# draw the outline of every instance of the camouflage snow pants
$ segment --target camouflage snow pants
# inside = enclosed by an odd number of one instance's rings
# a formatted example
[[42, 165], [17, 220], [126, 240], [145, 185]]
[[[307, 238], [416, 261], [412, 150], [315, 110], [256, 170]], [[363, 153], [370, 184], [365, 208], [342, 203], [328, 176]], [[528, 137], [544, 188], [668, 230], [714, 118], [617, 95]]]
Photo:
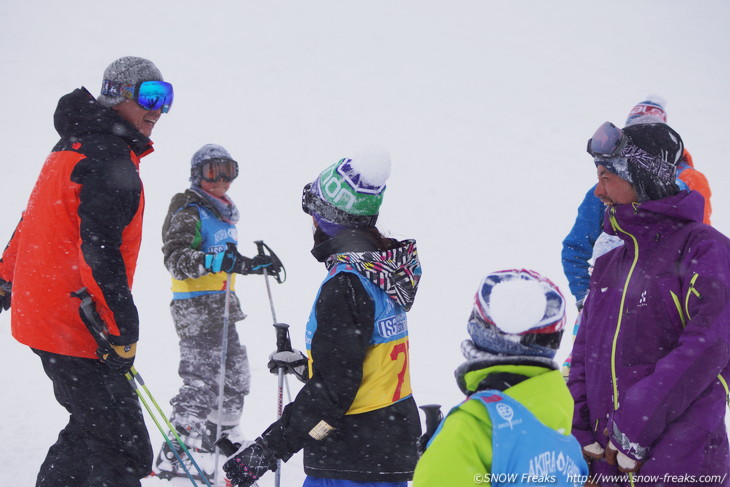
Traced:
[[202, 426], [209, 419], [217, 424], [234, 426], [238, 424], [243, 409], [244, 397], [250, 390], [250, 370], [246, 348], [240, 342], [235, 323], [245, 318], [236, 295], [232, 293], [230, 297], [230, 312], [228, 328], [224, 390], [223, 411], [218, 413], [219, 378], [223, 337], [225, 294], [214, 294], [179, 300], [172, 300], [171, 311], [179, 339], [180, 349], [179, 374], [184, 383], [178, 393], [170, 402], [173, 407], [172, 421], [177, 425]]

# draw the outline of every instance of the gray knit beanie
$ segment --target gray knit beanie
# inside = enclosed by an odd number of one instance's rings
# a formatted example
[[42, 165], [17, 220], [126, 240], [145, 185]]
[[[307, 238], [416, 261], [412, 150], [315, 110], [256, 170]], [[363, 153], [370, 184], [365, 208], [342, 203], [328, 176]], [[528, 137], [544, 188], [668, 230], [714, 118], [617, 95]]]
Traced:
[[[110, 64], [104, 72], [103, 78], [104, 82], [109, 81], [124, 84], [135, 85], [140, 82], [147, 81], [163, 81], [162, 75], [158, 68], [150, 61], [143, 58], [131, 56], [127, 56], [118, 59]], [[103, 93], [106, 83], [103, 83], [102, 92], [96, 100], [102, 105], [108, 107], [112, 107], [117, 105], [126, 99], [122, 96], [111, 96]]]

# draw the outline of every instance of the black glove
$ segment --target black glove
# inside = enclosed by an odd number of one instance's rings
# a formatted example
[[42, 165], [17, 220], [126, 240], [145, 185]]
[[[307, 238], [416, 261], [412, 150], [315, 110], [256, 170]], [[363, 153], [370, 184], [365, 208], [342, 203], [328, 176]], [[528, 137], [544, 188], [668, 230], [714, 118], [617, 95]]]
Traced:
[[12, 283], [6, 281], [0, 278], [0, 311], [9, 309], [11, 305], [11, 297]]
[[307, 369], [308, 359], [300, 350], [292, 350], [290, 351], [277, 351], [272, 353], [269, 357], [269, 361], [267, 365], [272, 374], [278, 374], [279, 369], [283, 370], [285, 374], [291, 374], [295, 375], [297, 379], [304, 383], [308, 381], [308, 373]]
[[245, 273], [254, 274], [263, 274], [265, 268], [269, 274], [273, 273], [272, 262], [271, 256], [265, 255], [257, 255], [252, 258], [248, 259], [247, 268]]
[[111, 368], [124, 374], [128, 372], [133, 365], [136, 353], [136, 343], [125, 345], [114, 345], [110, 344], [104, 332], [104, 327], [103, 322], [95, 309], [88, 308], [85, 312], [80, 306], [79, 313], [81, 318], [97, 344], [96, 354], [99, 359]]
[[225, 463], [223, 467], [227, 477], [231, 480], [233, 484], [239, 487], [250, 487], [264, 474], [269, 470], [276, 471], [277, 467], [277, 459], [272, 452], [263, 438], [259, 437], [251, 444], [242, 448]]

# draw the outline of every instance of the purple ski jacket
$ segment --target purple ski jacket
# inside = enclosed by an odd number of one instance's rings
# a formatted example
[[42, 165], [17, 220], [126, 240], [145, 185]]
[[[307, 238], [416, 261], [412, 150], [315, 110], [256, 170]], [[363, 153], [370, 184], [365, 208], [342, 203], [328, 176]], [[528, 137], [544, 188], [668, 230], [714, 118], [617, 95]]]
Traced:
[[[642, 461], [640, 480], [652, 485], [674, 485], [671, 475], [695, 475], [695, 480], [681, 483], [700, 484], [699, 475], [720, 475], [711, 485], [730, 485], [730, 463], [725, 418], [730, 352], [730, 239], [703, 222], [703, 201], [699, 193], [682, 191], [677, 195], [658, 200], [615, 206], [606, 213], [604, 230], [623, 239], [625, 243], [597, 260], [591, 279], [590, 290], [572, 354], [572, 366], [568, 385], [575, 401], [573, 433], [584, 447], [597, 441], [604, 449], [610, 439], [619, 450], [633, 459]], [[620, 474], [617, 469], [600, 460], [592, 462], [594, 473]], [[649, 475], [659, 475], [652, 481], [647, 481]]]

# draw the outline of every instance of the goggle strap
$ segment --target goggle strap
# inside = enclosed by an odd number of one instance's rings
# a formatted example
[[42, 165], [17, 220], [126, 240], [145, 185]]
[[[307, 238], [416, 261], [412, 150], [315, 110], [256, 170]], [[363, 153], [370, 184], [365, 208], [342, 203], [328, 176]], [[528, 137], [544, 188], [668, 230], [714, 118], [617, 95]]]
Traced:
[[104, 79], [102, 85], [101, 94], [107, 96], [116, 97], [123, 96], [123, 88], [124, 84], [120, 82]]
[[650, 173], [665, 181], [669, 181], [675, 179], [676, 166], [660, 158], [655, 156], [640, 148], [632, 144], [628, 144], [621, 152], [621, 155]]

